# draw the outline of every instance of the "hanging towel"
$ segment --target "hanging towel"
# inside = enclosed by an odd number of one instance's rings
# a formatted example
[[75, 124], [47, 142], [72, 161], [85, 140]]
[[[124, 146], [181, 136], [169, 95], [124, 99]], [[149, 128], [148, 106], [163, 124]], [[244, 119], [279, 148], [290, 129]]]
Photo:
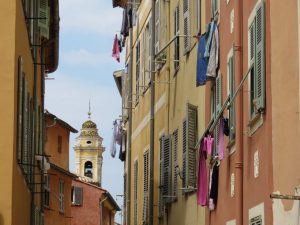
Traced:
[[210, 77], [215, 78], [217, 73], [217, 70], [219, 66], [219, 35], [217, 26], [215, 26], [213, 36], [211, 43], [210, 53], [209, 54], [209, 59], [208, 63], [206, 76], [212, 78]]
[[119, 48], [118, 37], [116, 33], [113, 45], [112, 53], [112, 57], [114, 57], [119, 63], [120, 61], [120, 50]]
[[119, 159], [123, 162], [125, 160], [126, 154], [126, 135], [124, 134], [123, 133], [122, 138], [121, 144], [120, 146]]
[[218, 156], [221, 161], [224, 157], [224, 122], [222, 117], [220, 118], [219, 129], [219, 136], [218, 151]]
[[198, 175], [198, 179], [197, 200], [197, 204], [202, 206], [206, 206], [207, 204], [207, 195], [208, 191], [207, 180], [207, 171], [206, 162], [207, 152], [204, 140], [202, 140], [199, 151], [199, 158]]
[[204, 141], [206, 145], [207, 153], [209, 155], [213, 154], [212, 153], [212, 149], [214, 140], [215, 139], [210, 136], [212, 135], [208, 135], [208, 136], [204, 138]]
[[208, 59], [207, 57], [204, 57], [206, 42], [205, 35], [202, 35], [199, 40], [198, 44], [197, 63], [196, 83], [196, 87], [197, 86], [205, 85], [206, 81], [206, 75], [207, 71]]
[[124, 37], [124, 38], [128, 36], [129, 34], [129, 29], [128, 18], [128, 14], [127, 7], [125, 7], [123, 11], [123, 16], [122, 21], [121, 32], [120, 32]]
[[114, 158], [116, 154], [116, 139], [118, 126], [116, 121], [114, 121], [113, 124], [113, 132], [111, 144], [110, 149], [111, 156]]

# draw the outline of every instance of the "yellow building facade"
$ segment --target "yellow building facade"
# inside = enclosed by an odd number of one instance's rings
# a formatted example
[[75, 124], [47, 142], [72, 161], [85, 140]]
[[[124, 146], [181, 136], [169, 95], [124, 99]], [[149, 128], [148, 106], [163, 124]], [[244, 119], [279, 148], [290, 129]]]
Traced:
[[[155, 1], [155, 14], [154, 18], [155, 32], [151, 32], [152, 22], [151, 0], [144, 1], [132, 1], [127, 3], [127, 9], [133, 10], [136, 15], [130, 35], [126, 40], [126, 64], [129, 68], [123, 71], [121, 86], [117, 84], [123, 99], [122, 103], [123, 111], [123, 120], [127, 126], [127, 139], [129, 140], [124, 168], [125, 172], [125, 206], [126, 224], [151, 224], [151, 216], [154, 224], [205, 224], [205, 209], [198, 206], [196, 202], [197, 153], [195, 146], [198, 139], [205, 129], [205, 87], [196, 87], [196, 72], [198, 40], [192, 36], [205, 32], [204, 18], [205, 20], [205, 1], [167, 1], [159, 0]], [[154, 108], [154, 151], [153, 182], [151, 186], [151, 160], [150, 156], [151, 128], [151, 73], [151, 62], [155, 62], [155, 81], [153, 81], [155, 87]], [[155, 59], [151, 61], [151, 48], [154, 43]], [[151, 205], [151, 188], [153, 184], [153, 205]], [[130, 75], [132, 80], [132, 93], [130, 93]], [[130, 107], [133, 112], [130, 116]]]
[[0, 174], [3, 179], [0, 183], [1, 196], [0, 201], [0, 224], [26, 225], [33, 224], [43, 224], [42, 194], [42, 175], [45, 171], [41, 158], [35, 156], [43, 156], [43, 135], [44, 123], [43, 119], [44, 83], [45, 71], [52, 72], [57, 69], [58, 37], [58, 30], [53, 29], [58, 27], [58, 1], [26, 0], [14, 0], [12, 1], [1, 1], [0, 6], [1, 29], [0, 46], [2, 54], [0, 61], [0, 102], [1, 106], [0, 114], [3, 119], [0, 125], [0, 144], [1, 148], [0, 167]]

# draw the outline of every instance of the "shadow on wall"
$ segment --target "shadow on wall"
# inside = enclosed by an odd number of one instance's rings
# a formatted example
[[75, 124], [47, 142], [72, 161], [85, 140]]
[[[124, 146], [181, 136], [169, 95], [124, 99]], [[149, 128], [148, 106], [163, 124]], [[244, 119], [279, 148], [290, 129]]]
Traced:
[[2, 214], [0, 214], [0, 225], [4, 225], [4, 222]]

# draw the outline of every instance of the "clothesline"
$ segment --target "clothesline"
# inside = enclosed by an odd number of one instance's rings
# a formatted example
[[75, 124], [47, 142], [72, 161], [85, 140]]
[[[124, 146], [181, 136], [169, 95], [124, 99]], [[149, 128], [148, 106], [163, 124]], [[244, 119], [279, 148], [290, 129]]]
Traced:
[[228, 96], [223, 104], [221, 109], [216, 118], [211, 119], [209, 123], [204, 132], [198, 141], [195, 146], [195, 149], [199, 149], [198, 148], [201, 142], [207, 133], [208, 132], [212, 132], [217, 124], [220, 117], [223, 113], [225, 109], [225, 108], [230, 107], [233, 103], [237, 95], [241, 88], [248, 76], [250, 71], [251, 71], [251, 68], [249, 68], [247, 72], [243, 78], [237, 89], [231, 99], [230, 100], [230, 96]]

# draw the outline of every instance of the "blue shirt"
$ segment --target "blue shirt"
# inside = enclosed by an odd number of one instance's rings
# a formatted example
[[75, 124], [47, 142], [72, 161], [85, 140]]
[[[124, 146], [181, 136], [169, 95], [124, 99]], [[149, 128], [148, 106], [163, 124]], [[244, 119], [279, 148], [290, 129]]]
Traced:
[[208, 62], [208, 58], [204, 56], [205, 51], [206, 43], [205, 35], [202, 35], [198, 43], [197, 63], [197, 68], [196, 81], [196, 85], [198, 86], [205, 85], [206, 81], [206, 75]]

